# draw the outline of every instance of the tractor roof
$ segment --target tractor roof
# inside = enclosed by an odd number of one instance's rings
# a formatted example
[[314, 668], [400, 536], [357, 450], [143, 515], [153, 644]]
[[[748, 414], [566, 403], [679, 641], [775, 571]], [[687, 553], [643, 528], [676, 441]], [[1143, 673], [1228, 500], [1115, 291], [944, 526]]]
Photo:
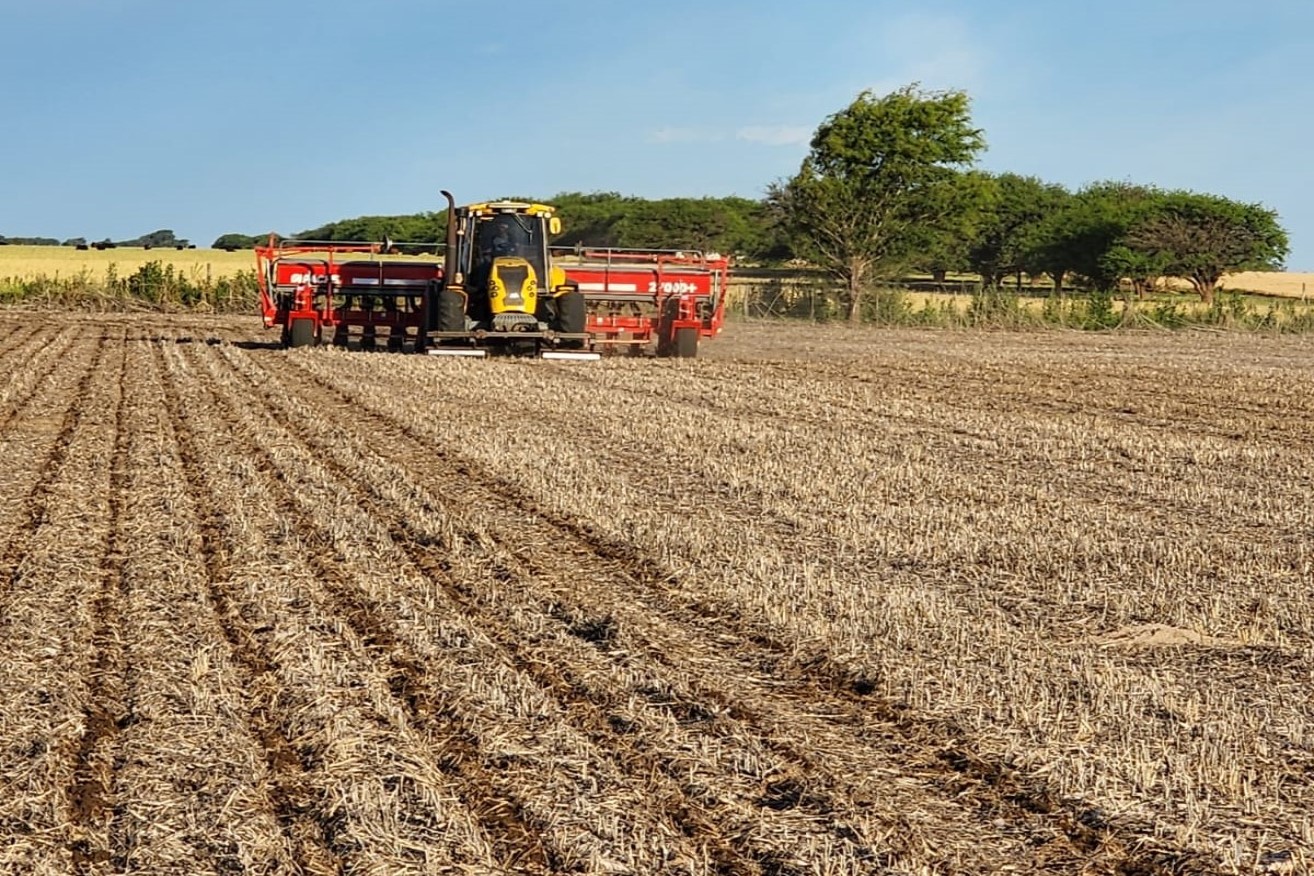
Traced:
[[495, 201], [470, 204], [460, 209], [473, 215], [486, 215], [496, 213], [516, 213], [537, 216], [551, 216], [555, 211], [554, 207], [545, 204], [511, 201]]

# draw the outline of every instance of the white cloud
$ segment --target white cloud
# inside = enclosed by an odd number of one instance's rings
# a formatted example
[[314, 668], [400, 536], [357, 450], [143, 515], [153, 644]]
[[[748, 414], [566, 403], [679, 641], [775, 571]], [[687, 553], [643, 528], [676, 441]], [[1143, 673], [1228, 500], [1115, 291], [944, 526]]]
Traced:
[[680, 143], [709, 142], [721, 140], [725, 138], [724, 134], [710, 129], [668, 126], [653, 131], [650, 136], [650, 140], [659, 143]]
[[741, 127], [735, 132], [736, 139], [749, 142], [771, 145], [792, 145], [808, 142], [812, 134], [812, 129], [806, 126], [790, 125], [756, 125]]

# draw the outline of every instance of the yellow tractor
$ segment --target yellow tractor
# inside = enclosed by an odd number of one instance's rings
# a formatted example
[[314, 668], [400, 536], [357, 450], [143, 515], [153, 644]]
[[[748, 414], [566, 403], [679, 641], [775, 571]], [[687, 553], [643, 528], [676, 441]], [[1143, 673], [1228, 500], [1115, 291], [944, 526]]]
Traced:
[[600, 355], [591, 349], [592, 337], [586, 330], [588, 308], [576, 282], [568, 280], [563, 269], [552, 263], [548, 236], [560, 233], [561, 223], [548, 205], [510, 201], [483, 202], [457, 207], [451, 193], [443, 191], [448, 207], [443, 273], [429, 299], [429, 354], [484, 357], [491, 350], [546, 358], [597, 359]]

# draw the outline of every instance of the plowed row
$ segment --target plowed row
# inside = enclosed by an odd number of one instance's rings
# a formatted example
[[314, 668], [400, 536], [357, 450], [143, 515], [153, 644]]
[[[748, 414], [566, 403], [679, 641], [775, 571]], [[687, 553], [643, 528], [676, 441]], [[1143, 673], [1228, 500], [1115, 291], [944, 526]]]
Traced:
[[741, 326], [696, 361], [478, 362], [266, 346], [245, 320], [9, 314], [0, 325], [0, 873], [633, 873], [637, 874], [1060, 873], [1222, 873], [1307, 867], [1314, 838], [1314, 557], [1309, 546], [1314, 523], [1314, 349], [1307, 342], [1225, 336], [1097, 337], [925, 334]]

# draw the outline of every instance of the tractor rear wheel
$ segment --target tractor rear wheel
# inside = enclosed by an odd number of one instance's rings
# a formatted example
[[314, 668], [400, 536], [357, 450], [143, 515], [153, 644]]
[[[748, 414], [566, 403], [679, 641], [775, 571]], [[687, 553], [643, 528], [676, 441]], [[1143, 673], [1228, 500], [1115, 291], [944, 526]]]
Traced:
[[699, 337], [699, 329], [690, 327], [676, 328], [673, 347], [673, 355], [678, 358], [695, 358], [697, 354]]
[[[587, 322], [587, 307], [584, 295], [575, 288], [556, 297], [556, 321], [555, 330], [562, 333], [571, 334], [580, 334], [586, 332]], [[570, 348], [576, 348], [582, 346], [584, 342], [577, 340], [563, 341], [563, 346]]]
[[463, 294], [443, 288], [437, 292], [434, 299], [435, 309], [435, 321], [434, 330], [440, 332], [462, 332], [466, 330], [466, 314], [465, 310], [466, 298]]
[[315, 334], [316, 328], [314, 319], [301, 318], [292, 320], [290, 326], [288, 345], [293, 348], [312, 345], [316, 342]]

